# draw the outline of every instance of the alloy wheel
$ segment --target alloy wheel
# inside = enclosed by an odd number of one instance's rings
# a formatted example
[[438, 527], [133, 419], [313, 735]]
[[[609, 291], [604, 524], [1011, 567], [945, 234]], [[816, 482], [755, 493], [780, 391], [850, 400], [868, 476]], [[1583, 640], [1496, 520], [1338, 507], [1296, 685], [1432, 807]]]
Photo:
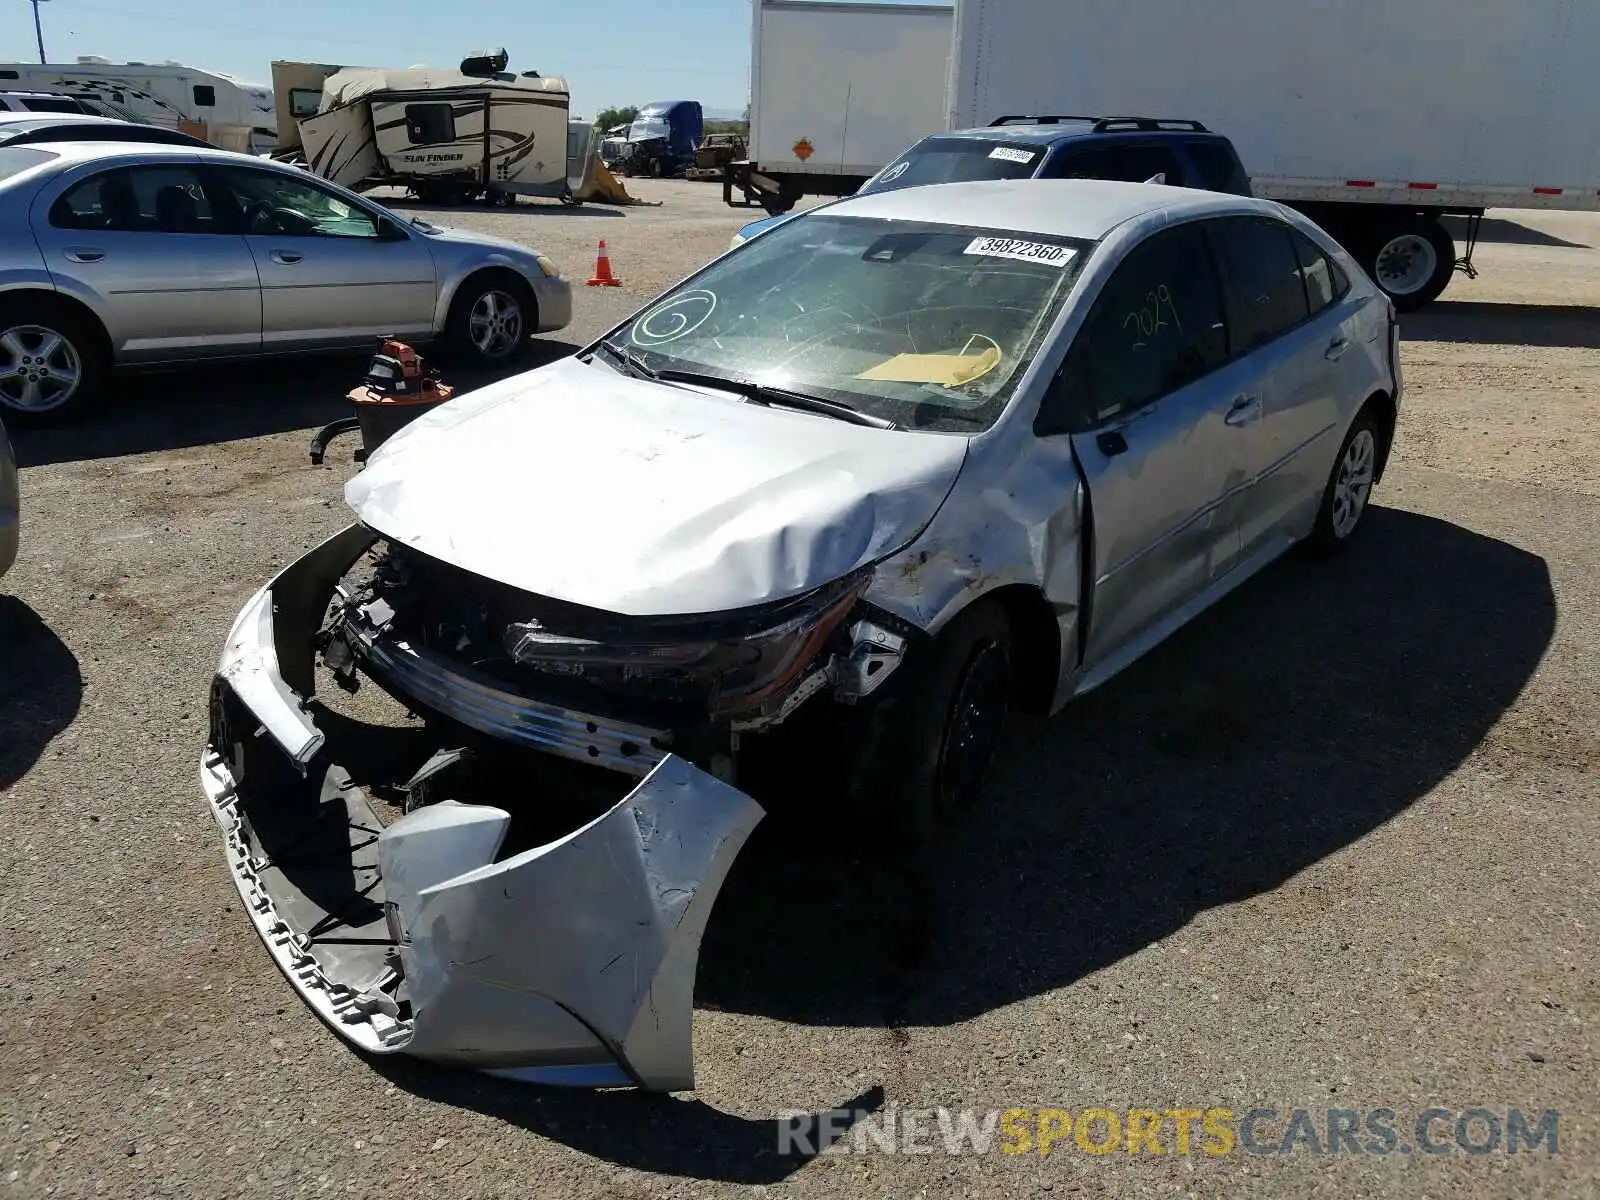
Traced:
[[15, 325], [0, 334], [0, 404], [24, 412], [39, 413], [48, 412], [67, 403], [79, 388], [83, 374], [83, 363], [77, 350], [68, 338], [55, 330], [40, 325]]
[[1348, 445], [1337, 468], [1331, 505], [1331, 524], [1334, 535], [1341, 539], [1350, 536], [1365, 511], [1375, 477], [1376, 445], [1372, 431], [1365, 428], [1358, 430]]
[[489, 290], [479, 296], [470, 310], [468, 321], [469, 336], [477, 352], [486, 359], [495, 359], [504, 357], [519, 345], [523, 335], [523, 317], [521, 304], [512, 296], [500, 290]]

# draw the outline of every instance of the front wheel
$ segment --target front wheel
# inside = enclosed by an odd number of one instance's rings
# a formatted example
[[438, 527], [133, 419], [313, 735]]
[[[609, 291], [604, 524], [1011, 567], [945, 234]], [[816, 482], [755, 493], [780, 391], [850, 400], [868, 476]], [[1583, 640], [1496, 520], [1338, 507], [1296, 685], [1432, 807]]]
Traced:
[[524, 349], [535, 322], [535, 304], [525, 284], [508, 277], [490, 275], [466, 281], [453, 302], [445, 338], [457, 352], [479, 365], [499, 365], [512, 360]]
[[980, 601], [957, 617], [920, 656], [907, 661], [899, 678], [889, 681], [882, 694], [860, 710], [848, 789], [855, 809], [868, 823], [864, 831], [876, 842], [921, 844], [932, 840], [945, 823], [973, 804], [986, 783], [1008, 729], [1014, 704], [1016, 663], [1010, 623], [1002, 607], [990, 601]]
[[1307, 544], [1314, 554], [1327, 555], [1342, 551], [1359, 526], [1368, 507], [1377, 472], [1380, 434], [1375, 420], [1369, 411], [1364, 410], [1353, 423], [1341, 446], [1329, 477], [1313, 531]]

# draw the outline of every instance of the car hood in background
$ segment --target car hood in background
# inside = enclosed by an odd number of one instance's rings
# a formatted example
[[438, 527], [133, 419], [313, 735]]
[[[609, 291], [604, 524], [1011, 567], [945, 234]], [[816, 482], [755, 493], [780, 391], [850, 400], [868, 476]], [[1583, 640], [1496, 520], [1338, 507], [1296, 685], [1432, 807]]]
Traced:
[[[441, 242], [463, 247], [495, 248], [514, 254], [517, 258], [528, 259], [535, 253], [528, 245], [505, 238], [468, 229], [435, 225], [429, 222], [427, 229], [411, 226], [432, 242]], [[399, 214], [394, 215], [403, 223], [410, 224], [409, 219]]]
[[966, 439], [955, 435], [877, 430], [824, 417], [750, 405], [736, 398], [632, 378], [570, 358], [476, 391], [428, 412], [385, 443], [346, 487], [346, 499], [361, 521], [384, 536], [465, 570], [522, 590], [624, 615], [655, 616], [723, 612], [802, 594], [903, 547], [932, 519], [956, 480], [966, 453]]

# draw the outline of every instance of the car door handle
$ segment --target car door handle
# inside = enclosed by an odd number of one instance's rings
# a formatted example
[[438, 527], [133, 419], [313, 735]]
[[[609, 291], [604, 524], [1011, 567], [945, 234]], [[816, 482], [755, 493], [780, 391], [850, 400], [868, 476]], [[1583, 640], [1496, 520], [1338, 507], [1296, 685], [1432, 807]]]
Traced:
[[64, 257], [71, 261], [79, 263], [92, 263], [102, 260], [105, 256], [105, 252], [98, 249], [83, 247], [72, 247], [64, 251]]
[[1325, 351], [1325, 358], [1330, 361], [1337, 361], [1348, 349], [1350, 344], [1347, 338], [1340, 336], [1332, 340]]
[[273, 261], [283, 265], [291, 265], [301, 262], [304, 256], [301, 252], [283, 250], [273, 250], [270, 255]]
[[1235, 399], [1224, 419], [1226, 424], [1236, 427], [1252, 423], [1260, 416], [1260, 402], [1258, 396], [1242, 395]]

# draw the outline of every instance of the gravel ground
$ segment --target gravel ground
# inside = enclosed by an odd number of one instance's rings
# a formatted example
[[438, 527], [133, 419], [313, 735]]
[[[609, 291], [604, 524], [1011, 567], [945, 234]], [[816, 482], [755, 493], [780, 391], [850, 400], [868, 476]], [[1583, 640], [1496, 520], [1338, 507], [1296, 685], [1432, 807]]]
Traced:
[[[0, 1187], [15, 1195], [693, 1196], [763, 1187], [768, 1195], [1592, 1196], [1600, 1168], [1600, 901], [1600, 722], [1593, 703], [1600, 627], [1600, 217], [1506, 212], [1486, 224], [1478, 279], [1405, 323], [1408, 393], [1394, 463], [1358, 549], [1335, 566], [1279, 565], [1111, 685], [1029, 734], [982, 812], [925, 859], [893, 869], [753, 842], [722, 894], [702, 956], [695, 1035], [701, 1088], [678, 1098], [552, 1092], [348, 1053], [279, 977], [241, 912], [195, 778], [209, 672], [237, 607], [273, 571], [342, 523], [349, 438], [317, 469], [305, 456], [311, 430], [337, 414], [362, 360], [127, 381], [100, 416], [75, 429], [22, 435], [25, 546], [0, 598]], [[942, 1107], [1277, 1108], [1276, 1141], [1294, 1108], [1395, 1108], [1402, 1143], [1423, 1108], [1559, 1109], [1559, 1153], [1355, 1156], [1084, 1153], [1068, 1140], [1046, 1155], [778, 1154], [780, 1112]], [[713, 184], [630, 183], [660, 208], [483, 210], [446, 218], [541, 245], [581, 279], [602, 236], [625, 288], [580, 291], [575, 326], [540, 346], [546, 359], [570, 350], [722, 248], [746, 214], [725, 209]]]

